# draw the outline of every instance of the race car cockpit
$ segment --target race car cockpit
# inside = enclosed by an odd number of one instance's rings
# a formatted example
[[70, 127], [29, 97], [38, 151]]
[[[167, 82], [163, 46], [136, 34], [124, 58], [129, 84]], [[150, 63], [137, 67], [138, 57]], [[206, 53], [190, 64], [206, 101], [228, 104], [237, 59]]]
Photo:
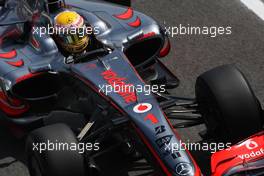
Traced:
[[[97, 40], [92, 31], [86, 34], [87, 28], [91, 26], [88, 21], [80, 14], [74, 11], [67, 8], [64, 0], [46, 0], [42, 1], [38, 0], [27, 0], [17, 1], [9, 0], [2, 2], [2, 15], [0, 12], [0, 26], [4, 26], [0, 30], [0, 45], [7, 42], [7, 40], [14, 42], [22, 42], [33, 41], [33, 46], [35, 49], [34, 45], [40, 36], [50, 37], [57, 45], [54, 49], [58, 49], [65, 57], [77, 55], [79, 56], [85, 52], [103, 47], [103, 45]], [[43, 28], [45, 28], [45, 34], [41, 34]], [[51, 28], [53, 28], [53, 32], [50, 34]], [[18, 8], [9, 8], [14, 6]], [[16, 14], [20, 14], [19, 16]]]

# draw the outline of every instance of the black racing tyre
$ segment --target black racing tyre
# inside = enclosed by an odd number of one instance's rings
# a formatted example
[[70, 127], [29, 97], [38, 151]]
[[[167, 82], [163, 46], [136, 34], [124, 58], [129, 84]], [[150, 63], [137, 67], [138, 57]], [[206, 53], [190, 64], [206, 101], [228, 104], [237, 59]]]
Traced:
[[208, 131], [216, 137], [222, 140], [232, 142], [236, 142], [262, 130], [263, 130], [263, 121], [261, 105], [253, 92], [251, 87], [242, 72], [235, 67], [231, 65], [224, 65], [211, 70], [206, 72], [198, 77], [196, 83], [195, 91], [198, 104], [201, 113], [204, 118]]
[[117, 4], [126, 6], [130, 7], [131, 5], [131, 0], [105, 0], [105, 1]]
[[56, 144], [60, 143], [67, 144], [78, 143], [75, 136], [72, 131], [67, 125], [61, 124], [56, 124], [54, 125], [46, 126], [38, 129], [30, 133], [27, 139], [26, 144], [26, 150], [28, 162], [29, 171], [31, 176], [85, 176], [85, 168], [84, 159], [83, 155], [76, 151], [70, 150], [66, 150], [66, 145], [64, 150], [47, 150], [40, 152], [40, 150], [33, 147], [37, 144], [41, 144], [43, 143], [47, 144], [48, 142]]

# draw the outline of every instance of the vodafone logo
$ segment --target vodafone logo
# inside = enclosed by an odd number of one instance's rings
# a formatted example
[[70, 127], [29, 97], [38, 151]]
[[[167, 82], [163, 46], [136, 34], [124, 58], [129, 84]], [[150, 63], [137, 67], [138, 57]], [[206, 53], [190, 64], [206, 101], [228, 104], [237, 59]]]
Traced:
[[258, 143], [252, 140], [247, 140], [249, 141], [246, 141], [237, 146], [238, 147], [240, 147], [245, 146], [247, 149], [252, 150], [258, 147], [259, 146]]
[[134, 112], [139, 113], [145, 113], [151, 110], [152, 109], [152, 105], [148, 103], [143, 103], [136, 105], [133, 109]]

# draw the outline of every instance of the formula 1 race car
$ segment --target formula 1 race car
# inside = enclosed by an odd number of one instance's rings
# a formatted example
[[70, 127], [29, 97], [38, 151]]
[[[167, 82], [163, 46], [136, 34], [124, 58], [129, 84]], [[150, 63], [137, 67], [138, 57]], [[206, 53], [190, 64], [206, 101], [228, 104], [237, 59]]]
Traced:
[[[238, 146], [242, 146], [250, 141], [261, 145], [252, 147], [250, 142], [249, 149], [259, 149], [263, 144], [263, 128], [264, 120], [261, 106], [244, 75], [236, 68], [231, 65], [220, 66], [205, 73], [198, 77], [196, 83], [196, 98], [186, 98], [176, 97], [169, 94], [169, 89], [175, 89], [179, 84], [179, 80], [162, 64], [161, 59], [170, 52], [170, 42], [163, 29], [158, 23], [151, 18], [126, 6], [130, 6], [130, 1], [122, 1], [48, 0], [0, 0], [0, 98], [1, 120], [8, 124], [15, 125], [27, 132], [26, 149], [29, 171], [32, 176], [48, 176], [121, 175], [123, 162], [144, 158], [152, 168], [152, 175], [199, 176], [203, 174], [187, 149], [171, 152], [168, 148], [174, 144], [180, 145], [181, 139], [173, 128], [184, 128], [202, 124], [206, 124], [207, 130], [199, 134], [205, 139], [236, 143], [255, 134], [252, 138]], [[263, 175], [263, 157], [253, 157], [254, 161], [244, 159], [230, 163], [236, 156], [238, 149], [234, 147], [212, 155], [212, 169], [215, 176], [226, 175]], [[115, 150], [122, 156], [119, 160], [116, 155], [109, 157]], [[246, 153], [242, 155], [245, 150], [240, 150], [241, 157], [247, 157]], [[112, 168], [118, 168], [116, 173], [111, 173]], [[183, 121], [175, 124], [170, 120]], [[80, 151], [83, 144], [86, 150]], [[87, 29], [85, 34], [81, 29]], [[116, 159], [122, 162], [112, 162]]]

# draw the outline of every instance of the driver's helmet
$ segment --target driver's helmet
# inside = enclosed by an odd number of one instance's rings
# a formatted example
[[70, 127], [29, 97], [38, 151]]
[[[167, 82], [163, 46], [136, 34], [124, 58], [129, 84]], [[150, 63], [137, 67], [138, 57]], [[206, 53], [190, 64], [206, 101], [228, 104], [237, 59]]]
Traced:
[[88, 45], [89, 43], [90, 37], [89, 35], [85, 33], [86, 29], [86, 28], [83, 17], [74, 11], [63, 11], [56, 16], [54, 22], [55, 23], [56, 37], [55, 35], [56, 40], [63, 49], [67, 52], [71, 54], [76, 54], [84, 51]]

